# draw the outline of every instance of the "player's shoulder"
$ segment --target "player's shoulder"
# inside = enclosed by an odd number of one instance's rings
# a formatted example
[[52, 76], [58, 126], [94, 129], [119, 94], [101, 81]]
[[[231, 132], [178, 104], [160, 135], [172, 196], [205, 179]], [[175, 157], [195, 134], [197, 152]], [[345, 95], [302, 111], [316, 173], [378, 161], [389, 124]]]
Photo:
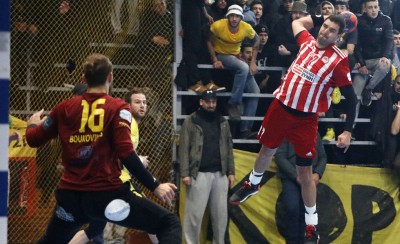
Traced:
[[307, 43], [314, 41], [315, 41], [315, 39], [310, 33], [308, 30], [304, 29], [305, 30], [302, 30], [298, 33], [296, 34], [295, 39], [297, 40], [298, 44], [302, 44]]
[[112, 98], [113, 100], [113, 106], [119, 115], [120, 118], [125, 120], [129, 122], [129, 126], [132, 121], [132, 117], [129, 104], [127, 102], [120, 98]]
[[348, 55], [343, 52], [338, 46], [334, 44], [333, 46], [332, 44], [331, 50], [332, 48], [333, 52], [337, 54], [340, 59], [344, 59], [347, 58]]

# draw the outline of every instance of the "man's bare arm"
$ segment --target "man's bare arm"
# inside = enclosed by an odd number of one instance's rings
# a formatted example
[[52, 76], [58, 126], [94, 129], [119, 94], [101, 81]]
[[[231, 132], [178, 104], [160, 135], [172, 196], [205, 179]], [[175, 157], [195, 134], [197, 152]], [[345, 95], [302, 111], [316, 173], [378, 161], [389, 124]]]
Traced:
[[253, 49], [252, 62], [256, 63], [258, 52], [258, 51], [260, 44], [260, 39], [258, 35], [256, 33], [255, 35], [252, 41], [253, 41]]
[[210, 33], [210, 36], [208, 40], [207, 41], [207, 46], [209, 53], [210, 54], [212, 63], [216, 63], [214, 62], [218, 61], [214, 48], [212, 44], [212, 42], [215, 37], [213, 33]]
[[313, 21], [310, 15], [303, 17], [299, 19], [293, 21], [292, 23], [292, 27], [294, 36], [295, 36], [301, 32], [302, 31], [310, 29], [314, 27]]

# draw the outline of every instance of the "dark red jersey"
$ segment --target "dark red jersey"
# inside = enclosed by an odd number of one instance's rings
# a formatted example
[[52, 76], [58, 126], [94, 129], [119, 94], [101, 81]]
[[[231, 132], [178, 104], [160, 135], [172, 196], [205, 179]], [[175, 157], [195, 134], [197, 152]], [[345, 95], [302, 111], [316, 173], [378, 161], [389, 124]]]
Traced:
[[36, 147], [41, 145], [50, 139], [58, 136], [62, 145], [62, 163], [64, 167], [64, 172], [58, 188], [85, 191], [94, 191], [115, 189], [121, 186], [122, 182], [119, 178], [121, 171], [121, 166], [119, 160], [126, 157], [134, 151], [133, 145], [130, 136], [130, 124], [132, 119], [129, 106], [127, 103], [120, 99], [114, 98], [102, 93], [86, 93], [81, 96], [71, 98], [60, 103], [53, 109], [48, 117], [43, 124], [35, 128], [28, 128], [26, 135], [27, 141], [30, 146]]

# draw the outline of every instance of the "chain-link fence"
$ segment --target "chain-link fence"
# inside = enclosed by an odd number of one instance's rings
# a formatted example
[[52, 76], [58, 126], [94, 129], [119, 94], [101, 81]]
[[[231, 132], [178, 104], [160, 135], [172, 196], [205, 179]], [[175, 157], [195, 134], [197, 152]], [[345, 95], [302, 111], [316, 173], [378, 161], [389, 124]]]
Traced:
[[[160, 0], [106, 0], [87, 1], [83, 0], [54, 1], [50, 0], [12, 0], [11, 13], [12, 30], [11, 35], [11, 78], [10, 115], [23, 121], [32, 113], [43, 108], [48, 113], [53, 106], [62, 100], [71, 96], [71, 85], [81, 82], [81, 63], [88, 54], [96, 52], [107, 55], [114, 64], [114, 77], [113, 96], [122, 97], [132, 86], [149, 87], [148, 99], [148, 114], [140, 125], [140, 137], [139, 154], [149, 155], [151, 162], [149, 170], [162, 181], [169, 180], [172, 159], [171, 150], [173, 140], [172, 113], [171, 68], [173, 44], [173, 2]], [[10, 157], [9, 243], [35, 243], [44, 232], [55, 203], [53, 192], [63, 170], [59, 162], [60, 148], [58, 140], [54, 140], [27, 156], [18, 154]], [[23, 136], [19, 142], [10, 143], [10, 147], [16, 148], [26, 143]]]

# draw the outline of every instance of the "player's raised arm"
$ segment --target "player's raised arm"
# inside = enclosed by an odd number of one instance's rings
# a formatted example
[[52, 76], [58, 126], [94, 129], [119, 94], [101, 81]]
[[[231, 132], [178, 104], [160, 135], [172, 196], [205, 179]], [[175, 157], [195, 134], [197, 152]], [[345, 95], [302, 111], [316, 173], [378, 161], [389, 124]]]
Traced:
[[301, 32], [307, 29], [308, 30], [314, 27], [313, 21], [310, 15], [303, 17], [299, 19], [293, 21], [292, 23], [292, 27], [294, 36], [295, 36]]
[[317, 15], [309, 15], [293, 21], [292, 23], [292, 27], [294, 36], [295, 36], [304, 30], [308, 30], [314, 27], [315, 26], [321, 26], [327, 16]]

